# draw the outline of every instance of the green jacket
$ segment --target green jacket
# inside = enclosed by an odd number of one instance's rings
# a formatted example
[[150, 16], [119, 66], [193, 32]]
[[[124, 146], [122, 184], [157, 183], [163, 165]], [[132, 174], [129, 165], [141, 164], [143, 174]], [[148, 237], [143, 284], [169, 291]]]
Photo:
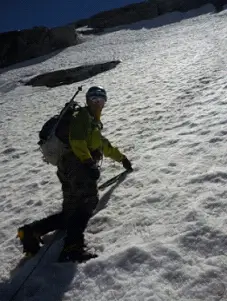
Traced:
[[82, 162], [83, 162], [89, 159], [92, 159], [91, 152], [95, 150], [100, 150], [106, 158], [108, 157], [118, 162], [121, 162], [123, 158], [123, 154], [115, 147], [113, 147], [109, 141], [101, 134], [102, 124], [94, 119], [94, 117], [90, 115], [87, 107], [81, 108], [73, 114], [72, 120], [70, 124], [69, 135], [69, 140], [71, 148], [76, 157]]

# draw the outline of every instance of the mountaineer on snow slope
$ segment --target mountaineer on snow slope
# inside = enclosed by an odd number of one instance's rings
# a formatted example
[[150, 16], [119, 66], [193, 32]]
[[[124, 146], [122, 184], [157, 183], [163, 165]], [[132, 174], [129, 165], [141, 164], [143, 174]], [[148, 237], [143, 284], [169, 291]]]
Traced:
[[57, 163], [57, 175], [62, 186], [63, 198], [62, 211], [42, 219], [23, 226], [18, 229], [18, 234], [24, 249], [24, 254], [34, 255], [39, 251], [40, 247], [41, 237], [49, 232], [59, 229], [66, 230], [66, 236], [64, 240], [64, 245], [59, 257], [59, 261], [76, 261], [81, 262], [98, 256], [87, 251], [84, 238], [84, 232], [91, 217], [99, 201], [97, 182], [100, 176], [100, 170], [98, 164], [103, 156], [108, 157], [122, 164], [125, 169], [131, 171], [132, 167], [130, 162], [124, 154], [119, 151], [116, 147], [112, 146], [108, 139], [101, 134], [102, 126], [100, 119], [102, 110], [107, 100], [107, 94], [104, 88], [97, 86], [90, 87], [86, 94], [86, 105], [74, 110], [70, 117], [70, 121], [67, 130], [64, 134], [64, 141], [66, 144], [64, 151]]

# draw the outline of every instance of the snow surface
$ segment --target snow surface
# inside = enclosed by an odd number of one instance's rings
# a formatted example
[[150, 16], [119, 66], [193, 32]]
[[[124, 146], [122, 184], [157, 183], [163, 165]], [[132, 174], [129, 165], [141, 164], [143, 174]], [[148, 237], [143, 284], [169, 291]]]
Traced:
[[[84, 43], [46, 57], [3, 69], [0, 76], [1, 137], [0, 166], [1, 191], [0, 216], [1, 270], [0, 301], [35, 301], [41, 300], [66, 301], [112, 301], [116, 300], [145, 301], [189, 301], [205, 300], [209, 301], [226, 300], [225, 286], [227, 282], [227, 158], [226, 154], [227, 132], [227, 71], [227, 12], [199, 14], [195, 11], [196, 17], [189, 18], [189, 14], [179, 14], [178, 22], [170, 22], [177, 13], [166, 15], [159, 27], [160, 19], [138, 23], [89, 39]], [[23, 86], [20, 82], [43, 72], [120, 58], [123, 62], [115, 69], [80, 83], [85, 85], [85, 90], [92, 85], [101, 84], [108, 90], [109, 99], [103, 114], [104, 134], [127, 155], [132, 162], [135, 170], [122, 181], [100, 193], [100, 210], [90, 221], [86, 236], [89, 246], [99, 254], [98, 258], [79, 265], [70, 263], [62, 264], [55, 263], [62, 244], [60, 239], [47, 252], [29, 278], [21, 285], [43, 253], [20, 267], [22, 255], [15, 242], [16, 230], [20, 226], [60, 210], [62, 197], [55, 167], [43, 163], [37, 146], [38, 132], [43, 124], [53, 113], [57, 113], [78, 87], [78, 83], [50, 89], [42, 87]], [[107, 159], [103, 162], [101, 183], [123, 170], [120, 164]], [[84, 104], [84, 92], [77, 99]], [[50, 235], [45, 238], [50, 241], [54, 235]], [[212, 10], [210, 6], [202, 9]], [[15, 295], [20, 286], [20, 291]]]

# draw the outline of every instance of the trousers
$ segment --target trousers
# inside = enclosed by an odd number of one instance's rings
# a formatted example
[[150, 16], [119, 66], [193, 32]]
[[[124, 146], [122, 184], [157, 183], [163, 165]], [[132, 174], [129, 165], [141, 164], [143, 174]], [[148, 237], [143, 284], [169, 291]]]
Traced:
[[65, 245], [77, 243], [82, 246], [84, 245], [84, 232], [96, 206], [99, 200], [97, 184], [96, 180], [90, 178], [86, 167], [75, 157], [73, 153], [69, 153], [59, 162], [58, 166], [57, 175], [61, 183], [63, 196], [62, 208], [61, 212], [52, 215], [38, 221], [33, 222], [30, 226], [32, 227], [33, 231], [37, 233], [41, 236], [56, 229], [62, 229], [66, 231]]

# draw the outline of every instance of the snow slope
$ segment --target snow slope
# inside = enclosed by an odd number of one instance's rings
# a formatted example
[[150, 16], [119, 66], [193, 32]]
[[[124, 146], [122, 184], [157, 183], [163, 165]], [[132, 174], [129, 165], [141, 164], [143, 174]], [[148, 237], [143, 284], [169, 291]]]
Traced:
[[[96, 36], [84, 43], [67, 49], [39, 63], [35, 60], [3, 70], [0, 76], [0, 120], [1, 142], [0, 159], [1, 201], [0, 221], [1, 265], [0, 300], [33, 301], [43, 300], [64, 301], [112, 301], [116, 300], [145, 301], [171, 301], [226, 300], [225, 286], [227, 282], [227, 187], [227, 158], [226, 154], [227, 132], [226, 100], [227, 90], [226, 70], [227, 60], [227, 11], [216, 14], [209, 13], [189, 19], [183, 19], [179, 22], [157, 27], [157, 20], [142, 22], [127, 28], [120, 28], [100, 36]], [[18, 268], [22, 256], [15, 244], [16, 229], [21, 225], [55, 212], [61, 208], [61, 190], [53, 167], [43, 163], [37, 146], [38, 132], [44, 121], [59, 110], [77, 89], [78, 83], [51, 89], [40, 87], [26, 87], [18, 82], [44, 72], [88, 63], [120, 59], [122, 63], [115, 69], [84, 81], [85, 89], [94, 84], [101, 84], [108, 90], [109, 100], [103, 114], [104, 134], [132, 160], [135, 170], [123, 181], [100, 193], [101, 210], [91, 220], [86, 235], [90, 247], [95, 249], [100, 257], [80, 265], [70, 263], [64, 264], [54, 263], [60, 250], [61, 241], [57, 241], [47, 252], [35, 270], [15, 296], [15, 293], [36, 263], [39, 256]], [[106, 159], [103, 164], [101, 183], [123, 170], [119, 164]], [[83, 104], [84, 92], [77, 99]], [[166, 23], [171, 18], [171, 14], [166, 16]], [[52, 239], [51, 234], [46, 240]]]

